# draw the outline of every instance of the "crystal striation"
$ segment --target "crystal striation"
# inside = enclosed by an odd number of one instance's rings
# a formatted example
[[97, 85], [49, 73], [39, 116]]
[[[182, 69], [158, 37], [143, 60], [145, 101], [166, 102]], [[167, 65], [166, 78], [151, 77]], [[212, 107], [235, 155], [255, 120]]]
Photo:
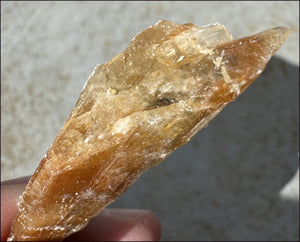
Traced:
[[69, 235], [84, 228], [90, 219], [125, 192], [129, 187], [144, 171], [165, 159], [172, 151], [186, 143], [229, 103], [237, 98], [262, 72], [270, 58], [279, 48], [287, 37], [289, 30], [283, 27], [273, 28], [250, 37], [234, 40], [223, 25], [216, 24], [200, 27], [190, 24], [181, 25], [167, 21], [160, 21], [138, 34], [124, 51], [106, 64], [97, 66], [85, 85], [73, 111], [44, 157], [19, 200], [18, 206], [19, 211], [11, 229], [9, 241], [23, 241], [62, 240]]

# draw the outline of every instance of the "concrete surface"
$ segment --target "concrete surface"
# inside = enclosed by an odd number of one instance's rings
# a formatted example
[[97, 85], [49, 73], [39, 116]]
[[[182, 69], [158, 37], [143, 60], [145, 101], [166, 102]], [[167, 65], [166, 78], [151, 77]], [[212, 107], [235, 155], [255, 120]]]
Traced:
[[32, 174], [74, 106], [83, 85], [97, 63], [105, 63], [126, 48], [129, 42], [137, 33], [161, 19], [171, 20], [180, 23], [192, 22], [198, 26], [219, 22], [226, 25], [235, 38], [242, 37], [279, 25], [290, 27], [292, 31], [287, 41], [272, 59], [261, 77], [235, 102], [229, 105], [203, 130], [192, 139], [190, 143], [179, 149], [160, 165], [150, 170], [117, 201], [110, 207], [146, 208], [156, 213], [162, 221], [162, 240], [299, 240], [299, 200], [298, 145], [299, 101], [299, 2], [278, 2], [1, 2], [1, 181]]

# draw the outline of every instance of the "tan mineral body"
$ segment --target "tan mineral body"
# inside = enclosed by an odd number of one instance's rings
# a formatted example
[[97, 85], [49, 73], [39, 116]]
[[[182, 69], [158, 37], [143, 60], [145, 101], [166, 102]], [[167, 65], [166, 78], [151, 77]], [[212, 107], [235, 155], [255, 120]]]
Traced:
[[144, 30], [133, 39], [127, 49], [106, 64], [97, 66], [85, 85], [74, 109], [32, 177], [18, 203], [19, 211], [11, 229], [9, 241], [38, 240], [62, 240], [69, 235], [84, 228], [90, 219], [97, 214], [105, 207], [124, 193], [129, 187], [144, 171], [165, 159], [172, 151], [186, 143], [230, 102], [236, 99], [258, 76], [262, 72], [270, 58], [284, 42], [289, 32], [287, 28], [281, 27], [270, 29], [256, 35], [232, 41], [232, 38], [224, 26], [218, 24], [210, 25], [199, 28], [191, 24], [180, 25], [169, 21], [159, 21], [158, 23]]

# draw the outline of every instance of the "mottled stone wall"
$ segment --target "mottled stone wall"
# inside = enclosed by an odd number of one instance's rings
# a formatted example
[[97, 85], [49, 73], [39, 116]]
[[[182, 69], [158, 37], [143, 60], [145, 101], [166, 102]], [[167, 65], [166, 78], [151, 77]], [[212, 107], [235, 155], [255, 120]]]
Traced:
[[271, 61], [262, 75], [237, 101], [227, 106], [220, 115], [186, 145], [178, 150], [163, 163], [147, 172], [124, 196], [111, 206], [116, 207], [146, 208], [155, 212], [161, 219], [164, 240], [294, 240], [299, 238], [298, 226], [299, 175], [295, 175], [298, 169], [299, 109], [299, 2], [280, 2], [88, 2], [1, 2], [1, 169], [1, 180], [32, 174], [37, 165], [71, 111], [85, 82], [96, 64], [106, 62], [125, 49], [131, 38], [144, 28], [163, 18], [180, 23], [191, 22], [199, 26], [215, 22], [223, 23], [235, 38], [247, 36], [278, 25], [291, 27], [292, 32], [286, 42]]

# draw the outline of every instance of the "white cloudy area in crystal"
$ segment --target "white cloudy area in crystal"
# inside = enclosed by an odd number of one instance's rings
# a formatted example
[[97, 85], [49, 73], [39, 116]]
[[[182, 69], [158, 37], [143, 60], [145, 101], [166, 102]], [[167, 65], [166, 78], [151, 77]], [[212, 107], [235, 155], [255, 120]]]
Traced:
[[126, 191], [144, 171], [158, 164], [176, 149], [186, 143], [229, 103], [237, 98], [257, 77], [265, 67], [270, 58], [286, 39], [288, 32], [287, 28], [274, 28], [253, 36], [234, 41], [224, 26], [217, 24], [210, 25], [199, 28], [191, 24], [181, 25], [167, 21], [160, 21], [137, 35], [123, 52], [104, 65], [98, 65], [85, 85], [77, 103], [69, 118], [59, 133], [21, 197], [19, 203], [19, 212], [13, 225], [10, 240], [61, 240], [67, 236], [85, 227], [89, 220]]

